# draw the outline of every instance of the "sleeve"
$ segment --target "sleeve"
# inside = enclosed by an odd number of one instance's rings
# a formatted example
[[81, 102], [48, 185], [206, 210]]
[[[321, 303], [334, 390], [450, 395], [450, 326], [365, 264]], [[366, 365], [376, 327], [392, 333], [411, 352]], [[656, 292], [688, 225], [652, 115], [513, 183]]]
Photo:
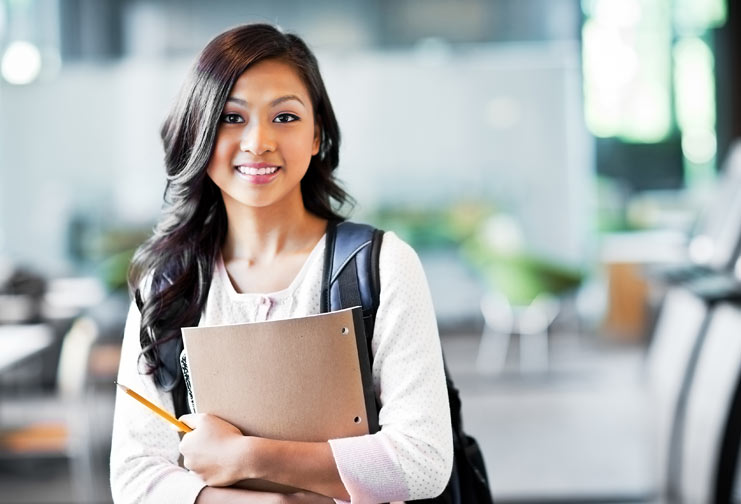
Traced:
[[452, 470], [453, 450], [451, 421], [441, 348], [434, 310], [426, 279], [419, 259], [413, 249], [391, 232], [386, 232], [380, 254], [381, 295], [372, 344], [374, 385], [380, 396], [381, 408], [379, 414], [380, 431], [373, 435], [331, 440], [331, 445], [340, 476], [351, 497], [351, 503], [372, 503], [431, 498], [440, 494], [447, 484]]
[[[168, 502], [180, 504], [192, 504], [205, 484], [201, 478], [179, 466], [179, 434], [157, 416], [148, 412], [144, 407], [127, 395], [117, 391], [114, 416], [110, 462], [111, 491], [115, 504]], [[132, 302], [128, 315], [124, 332], [118, 381], [136, 391], [169, 411], [173, 411], [173, 402], [170, 394], [156, 387], [152, 376], [138, 373], [138, 362], [141, 349], [139, 338], [140, 314], [136, 306]]]

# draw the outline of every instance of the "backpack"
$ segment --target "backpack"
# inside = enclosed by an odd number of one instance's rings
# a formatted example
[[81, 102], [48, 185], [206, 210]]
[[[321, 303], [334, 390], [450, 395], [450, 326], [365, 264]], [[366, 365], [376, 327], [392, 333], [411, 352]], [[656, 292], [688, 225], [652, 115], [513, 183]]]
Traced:
[[[323, 313], [361, 305], [369, 357], [372, 363], [371, 340], [380, 297], [379, 255], [384, 232], [371, 226], [346, 221], [340, 222], [332, 221], [327, 226], [320, 306]], [[461, 403], [459, 392], [445, 367], [446, 380], [451, 416], [454, 451], [454, 462], [450, 479], [443, 493], [437, 498], [411, 501], [432, 504], [493, 504], [483, 457], [477, 441], [462, 430]]]

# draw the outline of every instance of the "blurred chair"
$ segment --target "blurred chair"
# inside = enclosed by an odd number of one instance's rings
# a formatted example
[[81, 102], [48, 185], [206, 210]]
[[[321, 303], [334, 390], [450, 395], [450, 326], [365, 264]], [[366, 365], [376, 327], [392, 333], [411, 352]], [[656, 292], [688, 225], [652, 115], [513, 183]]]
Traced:
[[511, 305], [503, 295], [497, 292], [488, 292], [481, 301], [481, 311], [484, 318], [484, 327], [478, 350], [476, 365], [479, 372], [501, 372], [505, 366], [510, 337], [515, 328], [514, 315]]
[[741, 343], [736, 336], [741, 335], [741, 317], [735, 307], [741, 296], [741, 141], [736, 141], [724, 164], [724, 169], [712, 198], [697, 222], [688, 246], [691, 263], [648, 270], [667, 288], [653, 329], [647, 364], [650, 384], [655, 397], [659, 488], [670, 502], [730, 502], [738, 455], [740, 422], [738, 386], [741, 363]]
[[[741, 310], [739, 304], [717, 296], [703, 297], [687, 288], [673, 287], [667, 293], [659, 314], [647, 360], [647, 372], [653, 398], [657, 445], [658, 491], [670, 502], [705, 503], [726, 503], [731, 501], [738, 466], [737, 462], [741, 429]], [[730, 299], [738, 297], [728, 292]]]
[[713, 310], [688, 393], [684, 417], [679, 426], [681, 436], [678, 478], [670, 482], [671, 496], [676, 495], [681, 502], [696, 503], [731, 503], [741, 432], [741, 390], [739, 381], [741, 377], [741, 305], [721, 302]]
[[741, 252], [741, 138], [733, 143], [723, 164], [723, 168], [707, 206], [702, 210], [689, 237], [688, 248], [689, 263], [662, 266], [653, 269], [651, 273], [672, 284], [683, 283], [704, 277], [733, 271], [738, 265], [739, 252]]
[[708, 303], [703, 299], [682, 288], [676, 287], [668, 291], [658, 316], [646, 362], [646, 369], [654, 410], [656, 442], [655, 448], [656, 452], [657, 481], [659, 492], [665, 492], [674, 478], [675, 469], [673, 465], [678, 458], [678, 433], [675, 426], [680, 415], [692, 375], [692, 369], [708, 323], [710, 310]]
[[98, 335], [97, 324], [87, 316], [76, 319], [69, 331], [64, 335], [57, 374], [57, 387], [54, 394], [35, 397], [19, 397], [12, 400], [3, 399], [0, 409], [0, 459], [13, 461], [63, 458], [69, 461], [71, 479], [76, 502], [86, 503], [93, 501], [90, 426], [87, 399], [87, 380], [90, 351]]
[[549, 345], [548, 336], [549, 328], [559, 311], [559, 303], [555, 297], [545, 293], [538, 294], [531, 303], [525, 306], [513, 306], [504, 295], [497, 292], [490, 292], [482, 299], [481, 308], [485, 323], [479, 347], [476, 365], [478, 370], [483, 373], [498, 373], [504, 370], [509, 347], [513, 335], [518, 335], [520, 344], [519, 363], [521, 372], [534, 373], [547, 371], [549, 358]]
[[732, 498], [731, 501], [734, 504], [741, 504], [741, 465], [738, 460], [741, 460], [741, 444], [736, 456], [737, 458], [736, 469], [736, 473], [734, 478]]

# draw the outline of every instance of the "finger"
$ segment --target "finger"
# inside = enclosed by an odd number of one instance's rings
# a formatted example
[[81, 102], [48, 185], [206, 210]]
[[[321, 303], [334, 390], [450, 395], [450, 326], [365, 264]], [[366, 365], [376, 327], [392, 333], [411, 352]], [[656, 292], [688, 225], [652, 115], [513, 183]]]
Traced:
[[195, 429], [197, 425], [199, 422], [199, 415], [195, 414], [185, 414], [187, 415], [182, 415], [178, 420], [184, 423], [193, 429]]

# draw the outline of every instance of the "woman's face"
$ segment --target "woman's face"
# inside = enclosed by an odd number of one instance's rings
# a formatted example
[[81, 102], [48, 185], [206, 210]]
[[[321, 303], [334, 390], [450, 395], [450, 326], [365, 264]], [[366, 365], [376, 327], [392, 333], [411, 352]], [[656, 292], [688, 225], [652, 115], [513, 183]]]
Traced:
[[318, 152], [320, 140], [319, 128], [315, 125], [313, 108], [308, 91], [293, 66], [277, 60], [264, 60], [248, 68], [234, 84], [220, 118], [214, 149], [207, 168], [208, 175], [220, 189], [227, 208], [236, 203], [253, 207], [266, 207], [278, 204], [297, 204], [296, 197], [302, 204], [300, 182], [306, 172], [312, 156]]

